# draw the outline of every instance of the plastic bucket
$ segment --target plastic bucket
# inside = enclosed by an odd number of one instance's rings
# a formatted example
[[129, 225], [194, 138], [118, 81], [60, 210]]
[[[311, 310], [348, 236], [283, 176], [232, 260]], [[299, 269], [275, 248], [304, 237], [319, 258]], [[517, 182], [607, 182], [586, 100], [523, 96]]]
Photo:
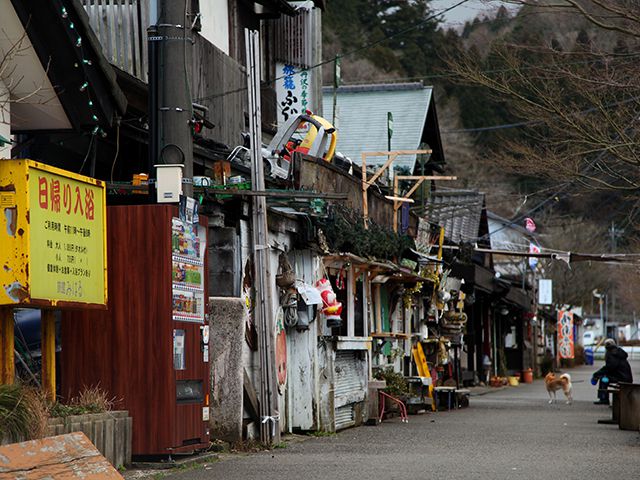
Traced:
[[533, 383], [533, 373], [531, 368], [524, 370], [522, 373], [523, 382], [526, 383]]
[[594, 363], [594, 352], [592, 348], [586, 348], [584, 352], [585, 354], [585, 364], [588, 365], [593, 365]]

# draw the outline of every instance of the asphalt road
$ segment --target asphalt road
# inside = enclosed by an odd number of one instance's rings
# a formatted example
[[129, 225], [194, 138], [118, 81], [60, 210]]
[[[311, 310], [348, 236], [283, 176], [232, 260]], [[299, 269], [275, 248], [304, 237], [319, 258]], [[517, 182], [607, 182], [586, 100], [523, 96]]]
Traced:
[[[589, 382], [590, 374], [603, 363], [597, 361], [595, 366], [568, 370], [574, 382], [574, 404], [569, 406], [562, 402], [550, 405], [542, 381], [472, 397], [469, 408], [448, 412], [440, 412], [411, 416], [407, 425], [394, 418], [376, 427], [367, 426], [346, 430], [334, 436], [288, 442], [286, 448], [262, 453], [225, 459], [194, 470], [173, 474], [166, 478], [185, 480], [216, 479], [241, 480], [277, 478], [306, 480], [325, 479], [373, 480], [378, 479], [549, 479], [640, 478], [640, 433], [620, 430], [616, 425], [599, 425], [596, 420], [611, 417], [611, 408], [592, 404], [596, 398], [595, 389]], [[632, 362], [634, 377], [640, 381], [640, 362]]]

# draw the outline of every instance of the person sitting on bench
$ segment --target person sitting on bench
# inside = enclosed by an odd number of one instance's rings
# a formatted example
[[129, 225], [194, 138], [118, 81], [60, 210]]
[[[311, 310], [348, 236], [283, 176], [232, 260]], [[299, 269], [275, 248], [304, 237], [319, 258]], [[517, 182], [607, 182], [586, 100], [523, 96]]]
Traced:
[[623, 349], [617, 346], [614, 339], [609, 338], [604, 341], [605, 349], [605, 365], [594, 373], [592, 377], [592, 384], [595, 384], [599, 379], [598, 394], [598, 401], [594, 402], [596, 404], [609, 405], [609, 396], [607, 390], [609, 384], [621, 382], [632, 383], [633, 380], [630, 365], [627, 359], [628, 355]]

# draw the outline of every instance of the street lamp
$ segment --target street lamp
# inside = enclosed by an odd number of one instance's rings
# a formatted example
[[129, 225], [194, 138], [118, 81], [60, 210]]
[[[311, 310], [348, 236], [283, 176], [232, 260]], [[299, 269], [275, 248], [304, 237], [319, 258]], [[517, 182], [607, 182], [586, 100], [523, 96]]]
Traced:
[[606, 299], [606, 293], [602, 292], [600, 292], [596, 289], [595, 288], [592, 292], [592, 293], [594, 297], [598, 298], [599, 307], [601, 324], [602, 326], [602, 337], [606, 339], [606, 333], [607, 331], [603, 314], [603, 300]]

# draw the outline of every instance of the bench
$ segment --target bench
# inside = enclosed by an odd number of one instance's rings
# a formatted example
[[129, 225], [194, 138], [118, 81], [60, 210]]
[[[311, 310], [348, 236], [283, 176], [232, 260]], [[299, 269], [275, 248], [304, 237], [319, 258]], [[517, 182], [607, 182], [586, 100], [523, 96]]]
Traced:
[[626, 383], [621, 382], [619, 385], [620, 390], [618, 395], [619, 401], [619, 429], [624, 430], [638, 431], [640, 428], [640, 384]]
[[619, 422], [620, 411], [619, 396], [619, 388], [617, 384], [609, 384], [608, 388], [604, 389], [598, 389], [598, 391], [604, 391], [611, 395], [612, 399], [612, 419], [602, 419], [598, 420], [597, 424], [618, 424]]
[[466, 389], [462, 389], [452, 386], [439, 386], [434, 388], [434, 401], [436, 405], [436, 409], [439, 405], [438, 398], [441, 395], [447, 395], [447, 410], [451, 410], [452, 408], [457, 409], [468, 405], [468, 398], [470, 394], [470, 390]]

